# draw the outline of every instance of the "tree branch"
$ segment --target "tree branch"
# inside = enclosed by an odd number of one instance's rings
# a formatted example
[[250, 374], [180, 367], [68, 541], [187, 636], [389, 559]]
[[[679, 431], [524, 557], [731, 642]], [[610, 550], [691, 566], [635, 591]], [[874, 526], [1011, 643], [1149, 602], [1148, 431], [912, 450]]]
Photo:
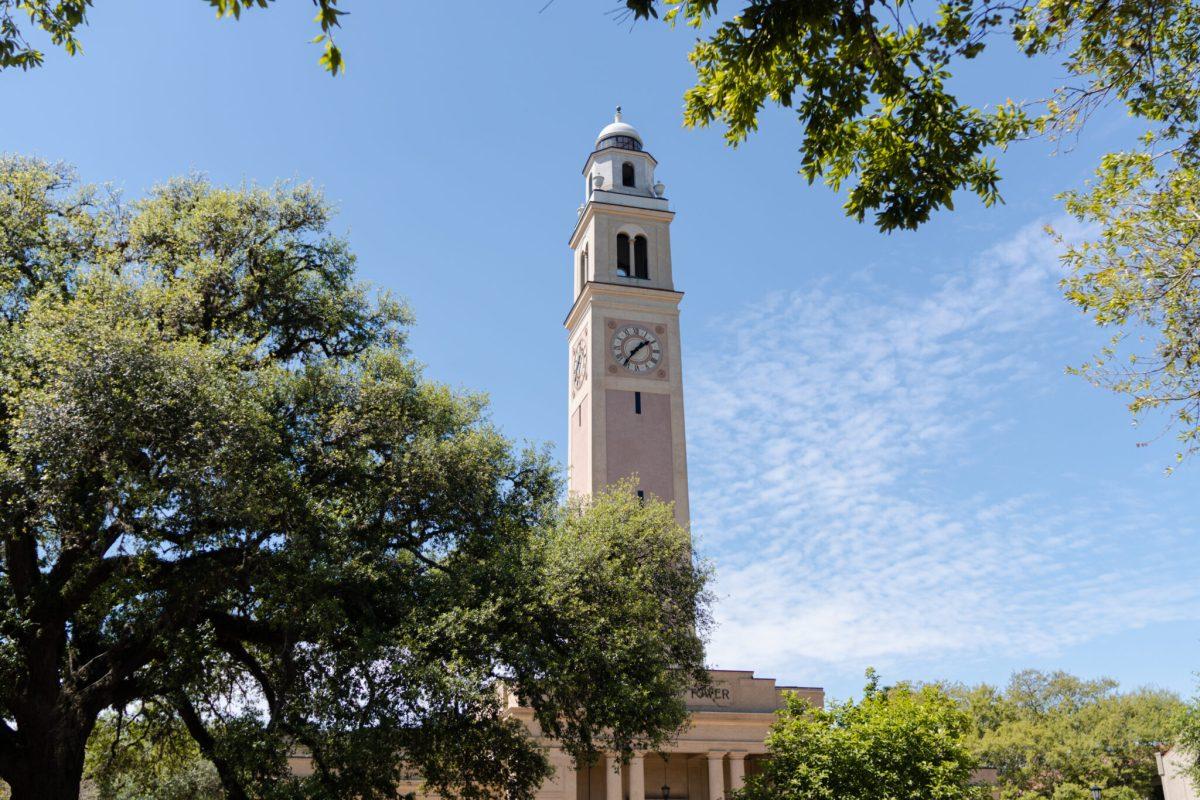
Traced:
[[232, 766], [218, 752], [216, 741], [208, 731], [190, 699], [182, 691], [171, 695], [171, 700], [190, 735], [206, 758], [215, 766], [229, 800], [250, 800], [249, 795], [242, 786]]
[[243, 665], [259, 685], [265, 698], [272, 721], [278, 720], [279, 715], [278, 697], [273, 684], [262, 665], [253, 657], [240, 641], [218, 635], [218, 643], [234, 660]]

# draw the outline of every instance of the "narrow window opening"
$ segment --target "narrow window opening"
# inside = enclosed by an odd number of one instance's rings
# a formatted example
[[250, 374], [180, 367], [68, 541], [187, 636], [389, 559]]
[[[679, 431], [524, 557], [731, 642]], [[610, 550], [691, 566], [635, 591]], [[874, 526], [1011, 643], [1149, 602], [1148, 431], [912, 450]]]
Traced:
[[587, 281], [587, 276], [589, 256], [588, 247], [585, 245], [581, 255], [580, 262], [579, 289], [582, 291]]
[[625, 162], [622, 166], [622, 185], [628, 187], [635, 187], [635, 175], [633, 163]]
[[617, 237], [617, 270], [620, 275], [627, 276], [630, 274], [630, 243], [628, 234], [621, 233]]
[[634, 241], [634, 259], [635, 277], [642, 279], [648, 279], [648, 244], [645, 236], [638, 235]]
[[641, 392], [637, 391], [635, 394], [635, 414], [642, 414], [642, 401]]

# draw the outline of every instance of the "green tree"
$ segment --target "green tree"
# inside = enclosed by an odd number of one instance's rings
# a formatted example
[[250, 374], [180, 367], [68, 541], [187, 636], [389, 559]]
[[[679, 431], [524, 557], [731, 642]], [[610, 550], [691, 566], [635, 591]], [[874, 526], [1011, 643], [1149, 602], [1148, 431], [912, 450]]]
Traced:
[[[1147, 124], [1148, 142], [1171, 142], [1191, 153], [1199, 146], [1197, 106], [1200, 90], [1193, 67], [1200, 59], [1200, 14], [1188, 0], [1152, 0], [1148, 2], [1093, 0], [956, 0], [923, 6], [904, 0], [750, 0], [691, 51], [698, 82], [686, 94], [685, 123], [695, 126], [724, 123], [728, 142], [737, 145], [757, 129], [759, 111], [768, 103], [795, 109], [801, 128], [801, 173], [811, 181], [821, 178], [835, 189], [848, 184], [847, 212], [860, 220], [872, 212], [881, 231], [917, 227], [939, 208], [952, 206], [952, 192], [965, 188], [989, 203], [997, 199], [998, 170], [987, 152], [1034, 132], [1059, 134], [1076, 131], [1101, 105], [1115, 101]], [[1069, 79], [1046, 100], [991, 98], [979, 105], [963, 101], [947, 86], [955, 71], [983, 54], [999, 34], [1029, 57], [1053, 55], [1063, 58]], [[629, 12], [639, 18], [654, 16], [665, 5], [665, 18], [698, 28], [719, 14], [720, 0], [624, 0]]]
[[[542, 453], [517, 450], [486, 421], [484, 400], [427, 381], [403, 344], [408, 315], [402, 306], [355, 283], [350, 247], [329, 231], [329, 206], [310, 186], [222, 189], [196, 177], [171, 181], [134, 204], [76, 181], [70, 170], [25, 158], [0, 159], [0, 774], [18, 800], [76, 800], [89, 736], [102, 712], [153, 704], [187, 732], [214, 766], [229, 798], [389, 798], [402, 771], [418, 771], [440, 792], [468, 798], [529, 797], [549, 769], [544, 754], [504, 709], [508, 691], [531, 707], [542, 730], [582, 758], [596, 749], [652, 748], [686, 721], [683, 689], [702, 680], [703, 580], [670, 507], [638, 501], [626, 485], [585, 504], [558, 506], [559, 481]], [[315, 775], [292, 777], [284, 757], [295, 746], [313, 753]]]
[[[31, 44], [18, 21], [20, 14], [26, 15], [30, 24], [71, 55], [82, 53], [82, 45], [77, 35], [78, 29], [86, 24], [86, 15], [95, 0], [0, 0], [0, 69], [15, 67], [24, 70], [43, 65], [44, 53]], [[317, 11], [314, 20], [320, 31], [311, 41], [324, 47], [318, 63], [333, 76], [345, 69], [342, 54], [334, 39], [335, 30], [345, 12], [338, 9], [338, 0], [311, 0]], [[202, 0], [215, 9], [218, 19], [228, 17], [240, 19], [242, 13], [256, 8], [266, 8], [275, 0]]]
[[1066, 248], [1064, 258], [1072, 273], [1063, 283], [1067, 298], [1102, 326], [1116, 329], [1109, 342], [1089, 361], [1072, 370], [1094, 384], [1129, 397], [1128, 407], [1138, 422], [1150, 411], [1161, 410], [1175, 427], [1181, 444], [1175, 459], [1180, 462], [1200, 449], [1200, 172], [1193, 153], [1156, 152], [1154, 146], [1138, 151], [1115, 153], [1105, 157], [1094, 184], [1088, 191], [1064, 193], [1068, 211], [1099, 232], [1095, 237]]
[[1197, 695], [1188, 703], [1181, 717], [1175, 744], [1193, 755], [1190, 776], [1194, 786], [1200, 787], [1200, 695]]
[[101, 715], [88, 741], [82, 800], [225, 800], [220, 779], [213, 764], [205, 759], [172, 710], [146, 702], [120, 712], [108, 712]]
[[1142, 800], [1154, 797], [1155, 751], [1175, 738], [1184, 705], [1172, 692], [1144, 689], [1119, 693], [1117, 682], [1109, 679], [1085, 680], [1062, 672], [1046, 673], [1032, 670], [1016, 673], [1004, 690], [986, 685], [948, 689], [972, 719], [968, 744], [980, 762], [997, 768], [1002, 797], [1029, 800], [1086, 800], [1087, 789], [1094, 785], [1103, 787], [1105, 799]]
[[738, 800], [875, 800], [882, 797], [898, 800], [963, 800], [984, 797], [979, 788], [970, 784], [976, 762], [963, 741], [969, 729], [969, 718], [938, 686], [915, 687], [904, 685], [882, 688], [871, 670], [862, 700], [834, 704], [827, 710], [816, 708], [792, 694], [767, 739], [769, 757], [761, 773], [751, 776]]

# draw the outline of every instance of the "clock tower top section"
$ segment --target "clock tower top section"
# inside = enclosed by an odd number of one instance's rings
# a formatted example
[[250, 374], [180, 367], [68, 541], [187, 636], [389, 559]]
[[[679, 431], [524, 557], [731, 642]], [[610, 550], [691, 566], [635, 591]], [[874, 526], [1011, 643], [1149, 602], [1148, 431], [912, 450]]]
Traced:
[[666, 186], [655, 176], [657, 161], [645, 150], [643, 137], [633, 126], [623, 120], [619, 105], [613, 121], [601, 130], [583, 167], [584, 199], [578, 211], [579, 218], [569, 244], [575, 252], [574, 298], [578, 298], [588, 283], [616, 284], [648, 289], [673, 291], [668, 227], [673, 216], [665, 195]]
[[623, 121], [621, 110], [618, 105], [613, 121], [599, 132], [594, 147], [583, 168], [585, 180], [585, 202], [602, 202], [639, 208], [666, 210], [665, 186], [655, 180], [654, 172], [657, 162], [644, 148], [642, 137], [633, 126]]
[[679, 317], [680, 292], [674, 291], [669, 230], [673, 215], [664, 196], [665, 188], [655, 177], [656, 161], [645, 150], [641, 133], [621, 119], [619, 108], [615, 120], [601, 130], [584, 166], [585, 196], [570, 243], [573, 253], [574, 295], [565, 323], [568, 333], [569, 492], [586, 496], [622, 480], [634, 479], [639, 495], [671, 502], [681, 525], [689, 524]]

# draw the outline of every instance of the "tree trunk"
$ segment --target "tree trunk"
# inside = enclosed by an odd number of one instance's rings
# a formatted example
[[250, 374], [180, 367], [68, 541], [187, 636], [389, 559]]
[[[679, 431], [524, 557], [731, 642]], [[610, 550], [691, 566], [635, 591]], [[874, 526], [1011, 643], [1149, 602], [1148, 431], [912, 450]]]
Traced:
[[90, 726], [73, 724], [56, 715], [47, 715], [51, 718], [30, 726], [18, 726], [16, 763], [4, 776], [10, 785], [12, 800], [78, 800], [84, 766], [85, 748]]

